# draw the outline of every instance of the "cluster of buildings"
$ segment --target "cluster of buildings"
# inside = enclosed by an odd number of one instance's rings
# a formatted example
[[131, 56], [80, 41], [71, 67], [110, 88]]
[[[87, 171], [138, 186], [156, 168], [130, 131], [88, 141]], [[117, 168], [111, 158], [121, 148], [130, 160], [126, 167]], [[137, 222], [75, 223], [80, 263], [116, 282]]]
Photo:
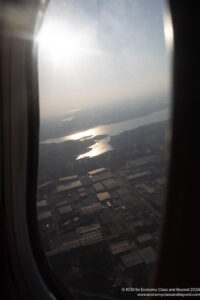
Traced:
[[[129, 161], [117, 171], [108, 170], [104, 167], [89, 171], [87, 174], [67, 176], [38, 186], [38, 199], [37, 204], [38, 222], [43, 243], [44, 250], [52, 268], [59, 269], [59, 263], [62, 270], [58, 275], [63, 283], [72, 286], [78, 290], [86, 290], [93, 293], [97, 293], [102, 285], [102, 293], [111, 297], [122, 287], [128, 287], [139, 284], [144, 286], [156, 260], [157, 230], [160, 218], [165, 180], [164, 174], [159, 173], [159, 156], [148, 155]], [[98, 275], [101, 279], [95, 284], [91, 284]]]

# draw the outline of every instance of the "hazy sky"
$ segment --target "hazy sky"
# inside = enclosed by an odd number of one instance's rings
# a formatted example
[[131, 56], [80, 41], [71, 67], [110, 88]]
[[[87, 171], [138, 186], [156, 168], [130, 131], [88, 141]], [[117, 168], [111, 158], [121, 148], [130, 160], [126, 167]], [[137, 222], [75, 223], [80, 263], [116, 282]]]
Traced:
[[44, 21], [39, 38], [39, 75], [41, 116], [57, 115], [79, 107], [123, 99], [131, 99], [136, 100], [138, 96], [167, 94], [169, 86], [169, 58], [167, 54], [164, 38], [163, 25], [163, 15], [164, 1], [158, 0], [51, 0]]

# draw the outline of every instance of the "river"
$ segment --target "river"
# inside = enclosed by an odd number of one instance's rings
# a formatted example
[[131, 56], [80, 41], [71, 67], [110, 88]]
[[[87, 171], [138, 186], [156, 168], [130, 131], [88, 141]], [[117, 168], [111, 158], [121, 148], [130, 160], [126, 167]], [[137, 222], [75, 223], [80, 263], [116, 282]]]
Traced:
[[[133, 130], [140, 127], [147, 125], [164, 121], [169, 119], [169, 109], [163, 109], [147, 115], [129, 120], [121, 122], [104, 125], [100, 125], [87, 130], [82, 131], [69, 135], [57, 138], [46, 140], [40, 143], [42, 144], [61, 143], [70, 140], [78, 140], [82, 141], [86, 139], [94, 139], [94, 144], [89, 147], [89, 151], [83, 154], [81, 154], [75, 159], [81, 159], [87, 157], [92, 157], [97, 156], [113, 149], [110, 144], [110, 136], [114, 136], [126, 131]], [[102, 139], [95, 139], [95, 137], [99, 136], [103, 135]]]

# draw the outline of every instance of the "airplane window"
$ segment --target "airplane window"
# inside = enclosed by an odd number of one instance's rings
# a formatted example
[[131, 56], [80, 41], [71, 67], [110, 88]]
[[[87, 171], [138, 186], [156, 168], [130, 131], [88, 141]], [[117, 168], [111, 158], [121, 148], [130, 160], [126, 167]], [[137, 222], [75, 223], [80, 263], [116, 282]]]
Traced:
[[124, 299], [129, 296], [134, 296], [134, 288], [147, 287], [155, 265], [159, 225], [161, 220], [164, 200], [167, 166], [168, 141], [170, 122], [170, 73], [173, 33], [165, 1], [146, 0], [86, 0], [82, 1], [52, 0], [49, 5], [40, 31], [37, 37], [39, 45], [40, 136], [39, 163], [37, 198], [38, 223], [44, 251], [53, 272], [76, 299]]

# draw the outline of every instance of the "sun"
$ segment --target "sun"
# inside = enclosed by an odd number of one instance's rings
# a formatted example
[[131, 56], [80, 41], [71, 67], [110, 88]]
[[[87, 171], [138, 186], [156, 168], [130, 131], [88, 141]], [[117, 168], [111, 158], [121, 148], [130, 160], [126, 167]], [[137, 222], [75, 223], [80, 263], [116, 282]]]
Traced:
[[50, 63], [59, 64], [67, 64], [67, 65], [80, 63], [81, 60], [85, 59], [85, 56], [91, 52], [91, 38], [90, 34], [86, 29], [82, 28], [78, 29], [69, 24], [62, 22], [64, 21], [55, 20], [57, 21], [46, 22], [45, 21], [36, 39], [39, 44], [39, 51], [43, 53], [43, 57], [44, 56], [48, 59]]

